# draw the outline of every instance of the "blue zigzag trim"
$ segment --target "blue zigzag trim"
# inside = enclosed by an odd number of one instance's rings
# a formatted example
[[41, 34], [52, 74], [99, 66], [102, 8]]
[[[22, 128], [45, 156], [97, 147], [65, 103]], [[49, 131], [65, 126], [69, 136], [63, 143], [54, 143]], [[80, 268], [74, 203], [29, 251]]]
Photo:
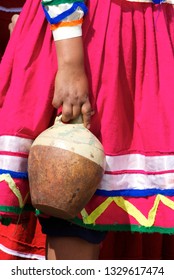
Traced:
[[0, 169], [0, 175], [3, 174], [10, 174], [12, 178], [17, 179], [28, 179], [28, 173], [26, 172], [17, 172], [9, 170]]
[[127, 190], [116, 190], [112, 191], [100, 190], [98, 189], [95, 194], [101, 196], [110, 197], [119, 196], [136, 197], [144, 197], [151, 196], [155, 195], [160, 194], [167, 196], [174, 196], [174, 189], [170, 189], [162, 190], [158, 189], [134, 190], [133, 189]]
[[83, 10], [84, 14], [86, 14], [88, 9], [87, 8], [85, 4], [81, 2], [75, 2], [70, 9], [67, 10], [54, 18], [51, 18], [48, 12], [45, 7], [45, 6], [42, 5], [46, 18], [51, 24], [56, 24], [60, 22], [65, 18], [74, 12], [75, 12], [75, 11], [79, 6]]

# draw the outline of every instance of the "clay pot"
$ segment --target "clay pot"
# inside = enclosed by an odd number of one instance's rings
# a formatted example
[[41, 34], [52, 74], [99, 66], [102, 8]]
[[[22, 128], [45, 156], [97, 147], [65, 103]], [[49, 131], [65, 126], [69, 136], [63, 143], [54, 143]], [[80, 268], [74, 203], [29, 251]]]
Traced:
[[62, 123], [61, 116], [56, 118], [54, 125], [43, 132], [36, 138], [31, 147], [28, 162], [28, 169], [31, 198], [33, 206], [44, 213], [53, 216], [65, 219], [73, 218], [80, 212], [94, 194], [103, 176], [105, 165], [105, 157], [103, 147], [99, 141], [89, 130], [85, 128], [80, 118], [74, 122], [66, 124]]

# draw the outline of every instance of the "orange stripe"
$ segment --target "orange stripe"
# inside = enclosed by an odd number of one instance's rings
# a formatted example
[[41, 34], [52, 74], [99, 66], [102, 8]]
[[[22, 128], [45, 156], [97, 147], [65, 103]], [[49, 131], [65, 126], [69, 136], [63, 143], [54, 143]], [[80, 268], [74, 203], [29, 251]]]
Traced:
[[52, 24], [51, 26], [51, 30], [53, 30], [53, 31], [58, 28], [61, 27], [67, 27], [72, 26], [70, 27], [75, 26], [81, 24], [82, 24], [83, 20], [83, 18], [81, 19], [68, 22], [61, 22], [56, 24]]

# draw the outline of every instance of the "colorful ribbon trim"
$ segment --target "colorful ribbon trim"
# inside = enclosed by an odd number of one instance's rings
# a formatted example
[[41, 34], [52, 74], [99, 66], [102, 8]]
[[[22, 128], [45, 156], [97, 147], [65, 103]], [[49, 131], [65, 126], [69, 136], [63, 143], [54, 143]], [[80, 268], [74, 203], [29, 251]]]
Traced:
[[26, 196], [24, 200], [23, 199], [21, 194], [14, 181], [10, 175], [11, 174], [4, 174], [0, 175], [0, 182], [5, 181], [8, 185], [10, 189], [14, 194], [17, 198], [19, 203], [19, 207], [22, 208], [24, 207], [25, 203], [26, 199], [27, 200], [29, 194], [29, 192]]
[[82, 2], [76, 2], [74, 3], [73, 3], [72, 7], [69, 9], [63, 12], [54, 18], [51, 18], [46, 8], [43, 5], [43, 9], [46, 17], [49, 23], [50, 22], [52, 24], [56, 24], [60, 22], [70, 15], [76, 11], [76, 9], [80, 7], [83, 11], [85, 15], [87, 13], [87, 9], [86, 5]]
[[132, 197], [144, 197], [156, 195], [161, 194], [161, 195], [170, 196], [174, 196], [174, 189], [158, 189], [152, 188], [154, 189], [147, 189], [149, 188], [142, 190], [138, 189], [134, 189], [120, 190], [102, 190], [98, 189], [95, 194], [100, 196], [107, 197], [123, 196]]
[[76, 20], [68, 22], [63, 22], [55, 24], [52, 24], [51, 27], [52, 32], [53, 31], [60, 27], [70, 27], [79, 25], [83, 23], [83, 19], [78, 19], [80, 20]]
[[140, 210], [136, 208], [133, 204], [126, 200], [122, 197], [110, 197], [108, 198], [96, 208], [93, 212], [88, 215], [87, 211], [84, 208], [81, 212], [82, 217], [84, 224], [95, 224], [96, 220], [103, 214], [112, 202], [115, 202], [117, 206], [118, 206], [123, 210], [129, 215], [136, 219], [138, 223], [142, 226], [147, 227], [151, 227], [154, 225], [157, 212], [160, 201], [161, 202], [166, 206], [173, 210], [174, 210], [174, 202], [168, 198], [160, 194], [156, 196], [154, 203], [148, 214], [147, 218], [142, 214]]

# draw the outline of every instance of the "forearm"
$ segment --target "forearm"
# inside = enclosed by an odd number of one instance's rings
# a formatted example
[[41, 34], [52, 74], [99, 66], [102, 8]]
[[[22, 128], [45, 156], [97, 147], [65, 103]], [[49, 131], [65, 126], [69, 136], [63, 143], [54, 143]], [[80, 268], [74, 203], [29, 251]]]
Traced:
[[63, 66], [64, 67], [72, 67], [77, 69], [84, 70], [84, 58], [83, 51], [82, 32], [81, 28], [84, 14], [86, 13], [87, 9], [85, 5], [83, 0], [54, 0], [50, 1], [44, 0], [42, 2], [43, 7], [46, 17], [50, 24], [51, 30], [52, 30], [57, 52], [58, 59], [59, 69]]
[[88, 129], [90, 126], [90, 119], [93, 112], [89, 99], [88, 79], [85, 73], [84, 60], [84, 55], [81, 26], [82, 26], [83, 17], [87, 9], [83, 1], [65, 0], [43, 0], [45, 14], [47, 19], [50, 23], [55, 43], [58, 61], [58, 70], [55, 81], [55, 88], [52, 104], [56, 108], [62, 107], [62, 120], [65, 122], [78, 117], [79, 114], [82, 114], [84, 124]]
[[74, 69], [84, 70], [84, 55], [83, 46], [82, 37], [75, 37], [77, 38], [72, 38], [56, 41], [55, 42], [58, 59], [58, 63], [59, 69], [67, 67], [74, 68]]

